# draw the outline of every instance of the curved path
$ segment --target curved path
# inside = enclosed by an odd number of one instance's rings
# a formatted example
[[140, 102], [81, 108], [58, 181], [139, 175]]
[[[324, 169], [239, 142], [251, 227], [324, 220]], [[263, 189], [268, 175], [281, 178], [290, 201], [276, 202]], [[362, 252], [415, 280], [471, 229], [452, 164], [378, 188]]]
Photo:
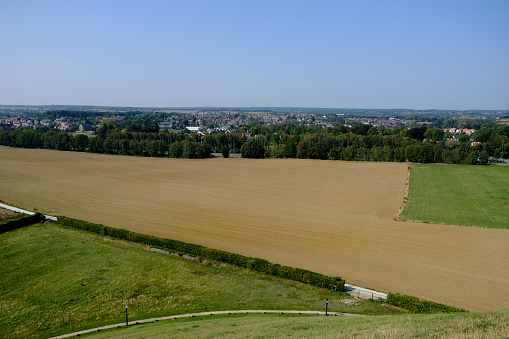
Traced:
[[[278, 314], [288, 314], [311, 315], [325, 315], [326, 313], [322, 311], [310, 311], [288, 310], [234, 310], [230, 311], [217, 311], [185, 314], [139, 320], [130, 322], [130, 324], [138, 324], [161, 321], [162, 320], [173, 320], [183, 318], [190, 318], [200, 316], [205, 316], [220, 315], [224, 314], [228, 315], [233, 314], [245, 314], [256, 313], [265, 314], [269, 313]], [[104, 330], [126, 326], [125, 321], [124, 323], [114, 324], [72, 333], [50, 338], [51, 339], [67, 338], [77, 336], [88, 333], [97, 332]], [[363, 315], [353, 314], [338, 312], [329, 312], [326, 314], [333, 316], [365, 316]]]

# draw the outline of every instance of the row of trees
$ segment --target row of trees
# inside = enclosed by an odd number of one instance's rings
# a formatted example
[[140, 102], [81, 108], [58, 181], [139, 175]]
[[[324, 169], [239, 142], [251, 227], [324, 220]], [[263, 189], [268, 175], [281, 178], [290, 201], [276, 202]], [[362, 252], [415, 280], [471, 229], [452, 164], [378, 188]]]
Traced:
[[0, 144], [6, 146], [28, 148], [40, 148], [70, 151], [128, 155], [158, 157], [167, 156], [178, 158], [182, 157], [191, 159], [202, 158], [208, 158], [211, 154], [211, 148], [208, 144], [194, 140], [193, 136], [186, 136], [176, 133], [111, 133], [104, 137], [100, 135], [90, 137], [80, 134], [72, 136], [65, 132], [47, 131], [49, 132], [39, 132], [31, 130], [14, 130], [10, 131], [0, 130]]
[[28, 148], [41, 148], [85, 152], [158, 157], [166, 156], [178, 158], [207, 158], [214, 152], [220, 152], [226, 157], [231, 152], [240, 152], [244, 158], [288, 158], [402, 162], [406, 161], [426, 163], [487, 164], [490, 158], [509, 158], [509, 126], [490, 127], [476, 132], [471, 137], [462, 134], [456, 141], [443, 141], [446, 136], [441, 129], [423, 127], [392, 129], [376, 128], [369, 125], [353, 126], [351, 130], [342, 125], [332, 128], [321, 128], [287, 124], [266, 126], [252, 126], [252, 132], [260, 132], [248, 141], [245, 133], [217, 133], [205, 135], [170, 132], [149, 133], [145, 132], [123, 132], [116, 130], [108, 132], [106, 128], [96, 135], [89, 137], [83, 134], [73, 135], [61, 131], [15, 130], [0, 130], [0, 144], [8, 146]]

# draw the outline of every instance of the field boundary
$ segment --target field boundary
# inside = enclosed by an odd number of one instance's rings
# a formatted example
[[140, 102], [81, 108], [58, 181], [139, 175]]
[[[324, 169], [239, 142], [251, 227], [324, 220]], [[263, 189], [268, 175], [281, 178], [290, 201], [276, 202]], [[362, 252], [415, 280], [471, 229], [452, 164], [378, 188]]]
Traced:
[[[361, 317], [365, 317], [365, 315], [337, 312], [311, 311], [287, 310], [232, 310], [228, 311], [217, 311], [194, 313], [185, 314], [138, 320], [127, 322], [133, 325], [155, 322], [166, 320], [173, 320], [185, 318], [190, 318], [204, 316], [220, 315], [243, 314], [276, 314], [315, 315], [348, 316]], [[84, 334], [95, 332], [99, 332], [103, 330], [130, 326], [124, 322], [122, 323], [114, 324], [85, 330], [49, 338], [52, 339], [59, 339], [77, 336]]]
[[403, 202], [400, 208], [396, 214], [394, 220], [397, 221], [403, 221], [405, 220], [401, 220], [401, 215], [405, 209], [408, 203], [409, 197], [410, 178], [411, 166], [409, 162], [407, 165], [407, 175], [405, 183], [404, 193]]

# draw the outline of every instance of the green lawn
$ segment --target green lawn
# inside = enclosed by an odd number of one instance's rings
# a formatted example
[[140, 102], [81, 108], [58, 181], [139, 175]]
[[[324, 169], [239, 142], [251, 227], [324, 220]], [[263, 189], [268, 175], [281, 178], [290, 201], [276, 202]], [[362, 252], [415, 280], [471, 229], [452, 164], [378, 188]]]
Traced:
[[412, 164], [410, 179], [409, 202], [407, 207], [403, 213], [403, 217], [407, 220], [417, 220], [421, 221], [494, 228], [509, 228], [509, 167], [503, 166], [481, 166], [425, 164]]
[[44, 223], [0, 234], [0, 338], [47, 337], [125, 321], [125, 305], [129, 305], [129, 319], [134, 320], [166, 315], [213, 310], [258, 309], [282, 309], [323, 310], [325, 297], [330, 298], [329, 310], [334, 311], [369, 314], [393, 314], [399, 312], [383, 304], [364, 300], [356, 300], [343, 293], [336, 293], [307, 285], [258, 274], [234, 267], [226, 266], [220, 268], [150, 251], [148, 247], [62, 227], [51, 223]]
[[285, 337], [304, 338], [440, 338], [448, 337], [459, 338], [502, 338], [507, 336], [509, 332], [509, 311], [504, 312], [484, 313], [443, 314], [437, 315], [401, 315], [366, 317], [298, 316], [264, 315], [221, 316], [206, 317], [180, 320], [171, 320], [106, 331], [86, 336], [91, 339], [120, 338], [126, 339], [137, 338], [279, 338]]

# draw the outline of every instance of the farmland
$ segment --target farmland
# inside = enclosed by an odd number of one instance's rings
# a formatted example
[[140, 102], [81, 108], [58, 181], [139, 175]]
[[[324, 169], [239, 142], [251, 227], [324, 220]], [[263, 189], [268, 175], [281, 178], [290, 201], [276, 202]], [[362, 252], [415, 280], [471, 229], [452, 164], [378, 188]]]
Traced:
[[0, 147], [0, 199], [28, 209], [37, 209], [47, 214], [62, 215], [220, 249], [345, 278], [347, 282], [388, 292], [398, 292], [470, 310], [491, 310], [506, 308], [509, 303], [509, 289], [505, 278], [509, 269], [509, 231], [501, 230], [394, 221], [394, 217], [403, 202], [407, 165], [402, 163], [381, 163], [270, 159], [266, 160], [230, 159], [194, 160], [143, 158]]
[[412, 170], [411, 183], [409, 195], [410, 203], [403, 216], [408, 219], [442, 223], [489, 227], [494, 228], [509, 228], [509, 180], [509, 167], [503, 166], [491, 166], [487, 167], [455, 165], [457, 166], [448, 166], [435, 164], [431, 165], [414, 164]]

